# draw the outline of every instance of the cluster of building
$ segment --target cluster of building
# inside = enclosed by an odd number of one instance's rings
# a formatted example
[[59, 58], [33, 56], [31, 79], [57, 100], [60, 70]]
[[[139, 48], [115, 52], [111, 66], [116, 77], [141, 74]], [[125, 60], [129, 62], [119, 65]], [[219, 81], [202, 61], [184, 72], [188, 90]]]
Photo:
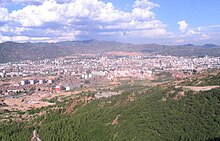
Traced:
[[[13, 90], [11, 91], [22, 90], [26, 91], [29, 90], [40, 90], [60, 92], [61, 91], [67, 91], [83, 87], [98, 86], [106, 86], [112, 81], [116, 78], [121, 77], [131, 77], [141, 79], [154, 79], [157, 74], [164, 71], [168, 71], [175, 75], [179, 77], [184, 77], [184, 75], [190, 75], [197, 72], [207, 69], [212, 68], [220, 68], [220, 57], [186, 57], [164, 56], [159, 55], [155, 56], [149, 56], [139, 55], [131, 56], [127, 55], [125, 56], [105, 55], [101, 55], [92, 54], [88, 55], [80, 55], [57, 58], [58, 59], [47, 59], [43, 60], [33, 61], [28, 60], [19, 62], [11, 63], [0, 64], [0, 90]], [[5, 80], [10, 80], [6, 84]]]
[[170, 70], [201, 70], [209, 68], [220, 68], [220, 57], [208, 57], [208, 56], [200, 58], [194, 57], [186, 57], [164, 56], [112, 56], [108, 56], [94, 55], [86, 56], [80, 55], [82, 56], [74, 56], [66, 58], [52, 59], [48, 59], [37, 61], [24, 61], [17, 63], [12, 63], [0, 64], [0, 78], [15, 77], [28, 77], [37, 75], [46, 76], [56, 76], [63, 75], [74, 76], [78, 76], [84, 79], [89, 79], [95, 76], [105, 76], [110, 78], [113, 77], [137, 76], [140, 77], [142, 76], [151, 77], [153, 72], [151, 71]]
[[45, 84], [46, 83], [51, 84], [55, 81], [51, 79], [47, 80], [43, 79], [38, 80], [36, 79], [28, 80], [30, 79], [24, 79], [26, 80], [21, 80], [21, 83], [19, 84], [24, 85], [31, 84], [29, 85], [41, 84]]

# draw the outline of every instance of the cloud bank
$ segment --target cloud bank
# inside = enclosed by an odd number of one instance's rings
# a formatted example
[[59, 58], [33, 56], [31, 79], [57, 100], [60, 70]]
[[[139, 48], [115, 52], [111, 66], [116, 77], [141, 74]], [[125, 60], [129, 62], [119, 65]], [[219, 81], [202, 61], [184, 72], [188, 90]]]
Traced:
[[17, 3], [21, 3], [25, 6], [20, 9], [11, 11], [9, 12], [7, 8], [3, 7], [0, 8], [0, 40], [1, 42], [9, 40], [16, 41], [30, 41], [34, 42], [41, 41], [54, 42], [68, 40], [80, 40], [92, 38], [96, 39], [123, 40], [127, 40], [130, 38], [152, 38], [165, 36], [169, 33], [166, 30], [166, 25], [155, 18], [155, 14], [152, 9], [160, 6], [147, 0], [137, 0], [134, 2], [133, 9], [129, 12], [121, 11], [114, 7], [112, 3], [105, 3], [99, 0], [25, 0], [5, 0], [5, 4], [12, 2]]

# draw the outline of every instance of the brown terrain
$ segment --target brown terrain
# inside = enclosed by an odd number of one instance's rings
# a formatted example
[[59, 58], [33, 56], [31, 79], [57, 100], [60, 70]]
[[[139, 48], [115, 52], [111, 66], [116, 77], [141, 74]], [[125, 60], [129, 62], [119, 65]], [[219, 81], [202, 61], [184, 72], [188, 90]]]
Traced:
[[183, 86], [183, 88], [189, 89], [193, 91], [206, 91], [216, 88], [220, 87], [218, 86], [205, 86], [201, 87], [197, 86]]
[[125, 55], [126, 56], [139, 56], [144, 55], [144, 53], [138, 52], [107, 52], [104, 54], [108, 55], [112, 55], [121, 56]]

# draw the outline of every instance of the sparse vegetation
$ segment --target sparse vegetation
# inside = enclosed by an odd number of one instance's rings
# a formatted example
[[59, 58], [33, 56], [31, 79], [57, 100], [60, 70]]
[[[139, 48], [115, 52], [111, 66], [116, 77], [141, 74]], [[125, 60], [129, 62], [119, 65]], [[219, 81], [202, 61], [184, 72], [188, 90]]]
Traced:
[[164, 72], [159, 72], [161, 73], [156, 74], [156, 78], [158, 79], [154, 80], [152, 81], [154, 82], [161, 82], [174, 80], [173, 79], [172, 73], [163, 71]]
[[191, 79], [187, 79], [186, 81], [182, 83], [182, 85], [193, 86], [209, 86], [220, 85], [220, 73], [219, 71], [214, 73], [213, 73], [205, 75], [206, 76], [200, 76], [199, 78], [197, 77]]

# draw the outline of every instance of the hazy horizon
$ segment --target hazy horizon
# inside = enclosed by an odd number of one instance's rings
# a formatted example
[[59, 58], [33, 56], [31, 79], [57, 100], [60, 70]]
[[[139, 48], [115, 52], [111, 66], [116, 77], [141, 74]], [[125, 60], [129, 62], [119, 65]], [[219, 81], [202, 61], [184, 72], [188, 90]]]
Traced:
[[142, 45], [147, 45], [154, 44], [159, 45], [174, 46], [203, 46], [207, 45], [220, 46], [219, 44], [215, 44], [207, 42], [208, 43], [200, 44], [185, 43], [181, 44], [162, 44], [154, 42], [150, 43], [152, 42], [146, 43], [135, 43], [122, 41], [106, 40], [89, 39], [88, 39], [86, 40], [74, 40], [58, 41], [51, 42], [41, 41], [36, 42], [28, 41], [22, 41], [24, 42], [20, 41], [21, 42], [17, 41], [5, 41], [1, 43], [5, 43], [9, 42], [14, 43], [22, 43], [20, 44], [24, 43], [23, 44], [29, 43], [34, 44], [42, 43], [42, 44], [46, 43], [53, 44], [64, 42], [84, 42], [91, 41], [106, 42], [113, 42], [125, 44], [141, 45], [144, 44]]

